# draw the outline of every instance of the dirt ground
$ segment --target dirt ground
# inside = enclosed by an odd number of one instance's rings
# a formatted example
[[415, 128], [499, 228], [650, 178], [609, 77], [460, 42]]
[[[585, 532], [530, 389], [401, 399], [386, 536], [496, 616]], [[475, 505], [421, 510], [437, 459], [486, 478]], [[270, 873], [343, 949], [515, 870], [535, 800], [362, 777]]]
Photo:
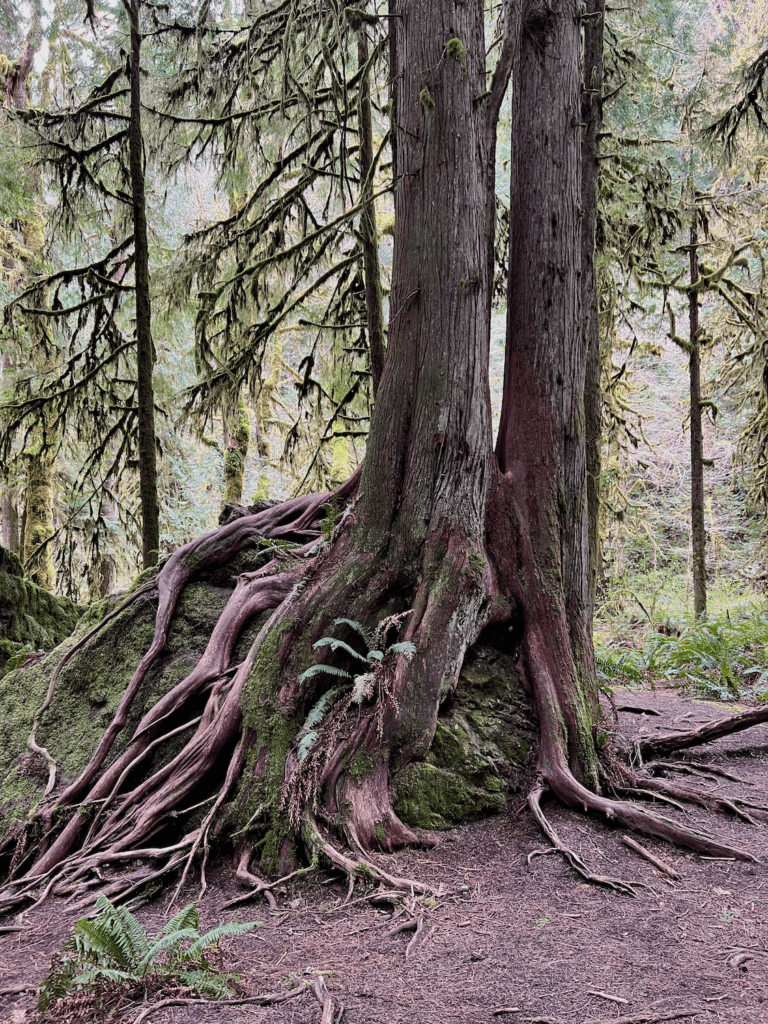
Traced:
[[[406, 956], [413, 931], [390, 935], [392, 906], [372, 904], [359, 885], [345, 905], [346, 884], [339, 876], [321, 873], [287, 886], [274, 913], [262, 901], [223, 911], [224, 903], [242, 893], [227, 862], [209, 871], [209, 888], [200, 908], [204, 928], [226, 920], [261, 920], [262, 927], [224, 944], [223, 967], [240, 973], [243, 994], [264, 993], [322, 974], [332, 999], [334, 1024], [490, 1024], [495, 1021], [625, 1024], [674, 1018], [696, 1024], [738, 1021], [768, 1024], [768, 871], [765, 858], [766, 813], [756, 825], [695, 809], [683, 813], [665, 806], [663, 814], [717, 835], [755, 854], [760, 864], [706, 859], [639, 836], [642, 844], [681, 874], [674, 882], [621, 843], [622, 832], [549, 803], [546, 812], [562, 836], [595, 872], [646, 884], [636, 899], [583, 884], [559, 856], [527, 856], [546, 845], [527, 811], [519, 813], [513, 799], [507, 814], [447, 832], [437, 848], [374, 858], [389, 869], [444, 888], [426, 914], [423, 940]], [[673, 774], [676, 781], [768, 805], [768, 727], [761, 727], [679, 755], [675, 760], [714, 764], [745, 782]], [[0, 988], [39, 982], [76, 918], [53, 899], [22, 919], [26, 930], [0, 935]], [[679, 698], [673, 691], [616, 691], [616, 705], [650, 708], [659, 716], [620, 712], [620, 729], [626, 736], [688, 728], [733, 712], [732, 708]], [[320, 1024], [322, 1009], [310, 992], [271, 1007], [206, 1005], [165, 1007], [148, 1017], [151, 1024], [208, 1024], [212, 1022]], [[15, 1024], [35, 1021], [33, 992], [0, 998], [0, 1021]], [[168, 917], [165, 903], [159, 899], [139, 910], [139, 918], [153, 931]], [[121, 1019], [132, 1022], [141, 1009], [138, 1004]], [[191, 885], [181, 898], [193, 900], [197, 891]]]

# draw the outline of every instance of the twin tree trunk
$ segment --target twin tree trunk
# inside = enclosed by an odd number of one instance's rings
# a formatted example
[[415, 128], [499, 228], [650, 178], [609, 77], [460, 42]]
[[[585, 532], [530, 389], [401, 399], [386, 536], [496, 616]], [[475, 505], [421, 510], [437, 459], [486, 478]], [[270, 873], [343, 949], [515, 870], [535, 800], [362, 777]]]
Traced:
[[[581, 324], [580, 32], [576, 0], [527, 0], [508, 36], [497, 75], [486, 89], [483, 4], [441, 0], [429, 4], [391, 0], [391, 81], [396, 83], [396, 218], [388, 345], [354, 514], [340, 530], [322, 565], [284, 605], [280, 624], [256, 664], [243, 700], [249, 758], [239, 803], [263, 806], [269, 781], [299, 772], [288, 742], [320, 694], [317, 675], [302, 685], [297, 674], [306, 664], [308, 644], [326, 634], [338, 614], [370, 625], [388, 613], [410, 610], [403, 636], [417, 647], [413, 662], [400, 661], [389, 684], [393, 700], [356, 718], [319, 772], [320, 806], [360, 846], [388, 849], [415, 838], [391, 810], [388, 782], [401, 765], [426, 755], [435, 732], [439, 704], [454, 690], [466, 650], [488, 624], [505, 624], [510, 638], [519, 637], [524, 670], [533, 691], [542, 728], [541, 774], [558, 791], [564, 779], [596, 787], [599, 778], [592, 723], [597, 702], [591, 641], [584, 415], [585, 354]], [[500, 434], [493, 451], [488, 373], [495, 136], [499, 106], [515, 51], [510, 269], [507, 350]]]
[[[156, 579], [158, 606], [154, 637], [88, 767], [57, 798], [59, 806], [98, 801], [101, 829], [89, 842], [90, 864], [138, 849], [195, 790], [225, 752], [232, 750], [223, 787], [202, 828], [192, 834], [188, 865], [225, 799], [248, 845], [258, 834], [262, 867], [283, 872], [290, 864], [297, 828], [314, 849], [323, 844], [312, 815], [344, 831], [356, 847], [390, 849], [418, 838], [393, 812], [389, 783], [403, 765], [426, 756], [434, 735], [440, 703], [454, 691], [466, 651], [489, 625], [500, 643], [519, 653], [521, 670], [533, 695], [541, 732], [537, 797], [547, 785], [568, 804], [610, 815], [637, 828], [648, 816], [598, 796], [599, 770], [593, 725], [598, 706], [591, 648], [584, 410], [585, 348], [581, 325], [580, 5], [574, 0], [525, 0], [509, 21], [497, 71], [487, 87], [483, 3], [458, 0], [390, 0], [391, 81], [396, 84], [394, 115], [396, 218], [388, 343], [364, 464], [335, 494], [298, 498], [213, 532], [175, 552]], [[277, 557], [262, 569], [242, 575], [197, 667], [150, 709], [120, 758], [103, 767], [149, 666], [163, 648], [175, 602], [191, 574], [265, 538], [303, 542], [308, 561]], [[489, 362], [494, 210], [494, 151], [498, 113], [515, 57], [507, 351], [501, 426], [494, 451], [491, 428]], [[386, 656], [366, 674], [371, 686], [358, 702], [326, 672], [305, 673], [317, 656], [310, 645], [332, 632], [339, 616], [367, 628], [397, 615], [415, 656]], [[108, 803], [183, 702], [215, 682], [197, 730], [183, 750], [106, 814]], [[75, 813], [33, 867], [36, 875], [53, 869], [70, 855], [86, 817]], [[268, 607], [276, 609], [232, 678], [228, 672], [233, 646], [249, 618]], [[319, 698], [327, 696], [330, 709], [301, 760], [295, 740]], [[326, 546], [316, 545], [318, 521], [328, 499], [347, 509]]]

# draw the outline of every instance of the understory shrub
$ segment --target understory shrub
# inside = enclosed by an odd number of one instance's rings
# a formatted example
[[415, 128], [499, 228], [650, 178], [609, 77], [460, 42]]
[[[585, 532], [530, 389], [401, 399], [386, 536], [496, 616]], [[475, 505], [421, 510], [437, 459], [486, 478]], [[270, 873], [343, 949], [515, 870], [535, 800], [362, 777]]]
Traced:
[[668, 624], [664, 632], [648, 628], [631, 641], [625, 638], [604, 643], [596, 642], [596, 664], [599, 677], [604, 681], [621, 680], [632, 685], [662, 679], [674, 680], [680, 687], [708, 697], [726, 700], [747, 696], [760, 700], [768, 699], [768, 612], [760, 610], [733, 621], [729, 614], [702, 619], [677, 629]]

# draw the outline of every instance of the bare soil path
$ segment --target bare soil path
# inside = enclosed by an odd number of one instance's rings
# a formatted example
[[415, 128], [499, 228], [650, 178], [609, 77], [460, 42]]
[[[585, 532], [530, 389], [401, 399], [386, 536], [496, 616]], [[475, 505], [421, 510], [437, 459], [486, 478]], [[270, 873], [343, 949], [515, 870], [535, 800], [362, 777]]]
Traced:
[[[321, 972], [334, 1004], [323, 1024], [490, 1024], [495, 1021], [637, 1024], [671, 1019], [707, 1024], [723, 1021], [768, 1024], [768, 872], [765, 842], [768, 814], [760, 814], [756, 825], [695, 809], [658, 808], [669, 817], [717, 834], [753, 852], [761, 864], [708, 860], [645, 838], [642, 845], [679, 873], [679, 880], [671, 879], [622, 844], [622, 832], [550, 804], [547, 812], [562, 837], [598, 873], [646, 884], [636, 900], [582, 884], [558, 856], [527, 856], [546, 845], [527, 811], [517, 814], [514, 797], [506, 814], [447, 832], [438, 848], [375, 858], [390, 870], [426, 881], [446, 891], [424, 915], [425, 926], [409, 953], [413, 930], [393, 934], [392, 906], [371, 904], [359, 886], [345, 905], [346, 883], [327, 873], [287, 886], [275, 914], [262, 902], [224, 910], [224, 904], [241, 893], [228, 863], [209, 871], [209, 888], [201, 907], [203, 928], [224, 920], [261, 920], [262, 928], [224, 944], [222, 966], [240, 973], [243, 995], [273, 991]], [[768, 804], [768, 727], [761, 727], [679, 755], [675, 760], [715, 765], [745, 782], [673, 774], [674, 780]], [[25, 931], [0, 933], [0, 988], [39, 982], [76, 918], [53, 899], [24, 918]], [[733, 708], [684, 699], [670, 691], [616, 691], [616, 705], [654, 710], [657, 716], [620, 711], [620, 729], [628, 737], [690, 727], [731, 714]], [[309, 993], [273, 1007], [200, 1005], [164, 1007], [147, 1018], [153, 1024], [209, 1024], [213, 1022], [321, 1024], [322, 1005]], [[33, 994], [0, 997], [0, 1022], [31, 1024], [35, 1017]], [[147, 927], [157, 929], [168, 914], [160, 899], [138, 912]], [[197, 890], [189, 885], [181, 899], [194, 899]], [[138, 1005], [120, 1018], [134, 1021]]]

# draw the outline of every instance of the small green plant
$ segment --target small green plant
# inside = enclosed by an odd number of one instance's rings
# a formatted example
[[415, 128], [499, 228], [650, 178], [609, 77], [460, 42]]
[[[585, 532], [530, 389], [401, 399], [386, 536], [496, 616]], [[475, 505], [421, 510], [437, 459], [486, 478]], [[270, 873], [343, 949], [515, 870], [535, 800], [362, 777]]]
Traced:
[[215, 971], [208, 957], [208, 952], [227, 936], [240, 935], [258, 926], [260, 922], [239, 923], [229, 922], [200, 936], [198, 910], [194, 903], [185, 907], [152, 939], [129, 909], [113, 905], [105, 895], [99, 894], [95, 903], [96, 915], [92, 920], [85, 918], [76, 923], [72, 937], [54, 958], [52, 971], [40, 986], [38, 1009], [42, 1014], [56, 1001], [65, 997], [73, 990], [95, 990], [107, 983], [130, 990], [136, 987], [156, 989], [170, 983], [187, 987], [203, 995], [222, 998], [233, 994], [229, 984], [235, 976]]
[[450, 38], [445, 46], [445, 53], [448, 58], [452, 59], [461, 65], [466, 70], [467, 53], [467, 49], [459, 38]]
[[[360, 705], [374, 697], [378, 688], [380, 700], [389, 699], [397, 709], [396, 701], [387, 685], [387, 678], [396, 658], [401, 656], [410, 662], [416, 654], [416, 646], [410, 641], [402, 641], [386, 645], [387, 635], [392, 628], [398, 627], [410, 611], [386, 617], [372, 631], [353, 619], [341, 618], [334, 620], [333, 626], [345, 625], [355, 631], [362, 639], [366, 647], [366, 653], [362, 654], [342, 640], [328, 636], [321, 638], [312, 647], [316, 651], [328, 646], [333, 652], [341, 651], [366, 667], [366, 671], [356, 674], [333, 665], [321, 664], [312, 665], [299, 676], [300, 684], [319, 674], [335, 676], [352, 684], [351, 691], [347, 696], [347, 702]], [[299, 735], [298, 758], [303, 761], [318, 738], [320, 726], [331, 708], [343, 697], [346, 687], [340, 686], [326, 692], [310, 711]]]
[[416, 647], [410, 640], [387, 644], [388, 632], [400, 625], [411, 610], [383, 618], [372, 630], [354, 620], [343, 618], [334, 619], [333, 626], [346, 626], [359, 636], [366, 648], [364, 654], [337, 637], [325, 636], [312, 645], [315, 651], [330, 647], [332, 652], [340, 652], [363, 670], [356, 673], [335, 665], [317, 663], [306, 669], [299, 677], [299, 684], [324, 674], [342, 681], [323, 694], [310, 710], [298, 735], [297, 752], [298, 765], [287, 781], [283, 796], [283, 805], [287, 805], [292, 822], [298, 825], [304, 805], [315, 798], [322, 765], [333, 749], [338, 732], [350, 709], [370, 703], [369, 713], [376, 718], [379, 736], [383, 736], [384, 714], [388, 707], [398, 715], [400, 710], [391, 685], [397, 660], [400, 656], [411, 662], [416, 653]]

